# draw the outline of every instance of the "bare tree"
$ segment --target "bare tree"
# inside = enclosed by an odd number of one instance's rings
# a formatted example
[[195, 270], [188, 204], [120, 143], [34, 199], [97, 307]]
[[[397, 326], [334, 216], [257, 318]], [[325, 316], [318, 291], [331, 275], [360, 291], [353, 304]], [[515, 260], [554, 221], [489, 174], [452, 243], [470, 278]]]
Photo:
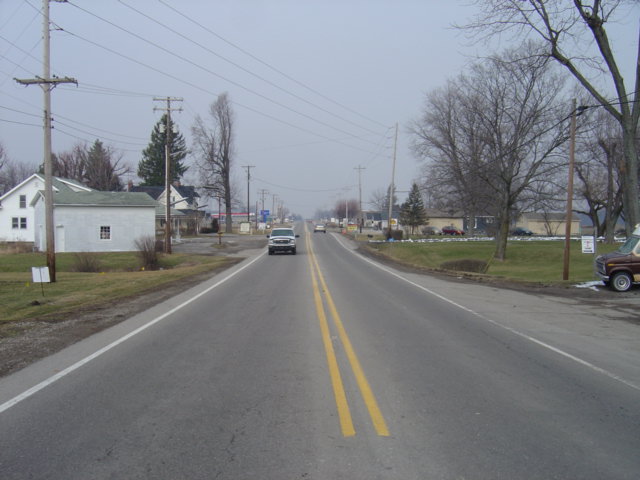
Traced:
[[124, 188], [121, 176], [131, 172], [131, 168], [122, 163], [123, 154], [117, 154], [113, 148], [108, 146], [105, 147], [100, 140], [96, 140], [86, 154], [84, 177], [86, 185], [97, 190], [106, 191], [120, 191]]
[[346, 200], [342, 199], [337, 201], [334, 210], [335, 215], [340, 219], [347, 218], [347, 214], [350, 217], [355, 217], [357, 214], [359, 206], [359, 203], [357, 199], [350, 199]]
[[86, 144], [76, 143], [71, 150], [52, 155], [52, 171], [54, 176], [75, 180], [82, 183], [85, 179], [85, 173], [87, 158], [87, 148]]
[[[620, 172], [624, 162], [622, 150], [622, 140], [619, 127], [613, 118], [607, 112], [599, 111], [595, 114], [594, 127], [589, 133], [578, 141], [579, 161], [576, 162], [576, 174], [578, 181], [576, 192], [586, 205], [586, 210], [575, 209], [577, 212], [587, 214], [592, 221], [596, 235], [604, 235], [607, 243], [613, 243], [616, 223], [622, 211], [622, 183]], [[603, 219], [600, 212], [604, 212]]]
[[370, 196], [369, 203], [373, 209], [380, 212], [384, 211], [384, 208], [387, 204], [388, 194], [388, 189], [386, 192], [384, 189], [378, 188], [372, 192]]
[[[479, 36], [489, 37], [511, 31], [518, 35], [530, 34], [542, 39], [545, 45], [544, 55], [555, 60], [566, 69], [595, 100], [603, 108], [617, 121], [622, 130], [622, 146], [624, 158], [622, 181], [627, 232], [640, 221], [640, 211], [638, 179], [638, 149], [635, 141], [640, 113], [640, 47], [638, 51], [635, 66], [634, 85], [630, 92], [626, 86], [605, 26], [616, 18], [626, 15], [624, 6], [636, 7], [638, 2], [634, 0], [594, 0], [590, 1], [568, 0], [475, 0], [481, 10], [473, 22], [463, 27]], [[617, 100], [612, 101], [607, 97], [611, 87], [600, 87], [603, 77], [609, 79]], [[591, 37], [592, 41], [587, 41], [585, 37]]]
[[34, 164], [26, 164], [17, 162], [8, 157], [1, 142], [0, 144], [0, 195], [2, 195], [16, 186], [21, 182], [37, 171], [37, 166]]
[[210, 105], [208, 124], [200, 116], [196, 117], [192, 130], [198, 167], [204, 184], [206, 185], [211, 196], [218, 196], [224, 199], [226, 215], [226, 233], [232, 233], [232, 196], [231, 174], [234, 152], [234, 115], [229, 98], [227, 93], [223, 93]]
[[[498, 214], [490, 211], [493, 204], [493, 193], [482, 179], [471, 169], [480, 162], [486, 147], [481, 119], [477, 113], [483, 108], [483, 98], [468, 90], [462, 96], [459, 91], [465, 87], [466, 80], [463, 76], [457, 79], [449, 80], [444, 88], [435, 90], [427, 95], [422, 117], [412, 123], [410, 130], [414, 134], [413, 151], [420, 158], [434, 160], [425, 167], [422, 189], [429, 200], [430, 205], [441, 210], [451, 212], [462, 212], [471, 219], [479, 214]], [[476, 222], [470, 221], [470, 226]]]
[[[455, 82], [455, 91], [459, 101], [453, 101], [450, 94], [443, 101], [442, 115], [426, 113], [411, 127], [414, 134], [414, 151], [434, 168], [438, 176], [463, 199], [462, 205], [475, 210], [492, 211], [497, 218], [498, 228], [494, 258], [504, 261], [510, 224], [514, 211], [533, 192], [545, 190], [543, 186], [561, 168], [555, 153], [567, 136], [559, 126], [560, 113], [556, 103], [563, 84], [550, 70], [550, 62], [535, 55], [535, 46], [530, 45], [526, 60], [517, 60], [522, 52], [509, 51], [472, 66], [470, 75], [461, 75]], [[437, 95], [427, 100], [425, 111], [443, 97]], [[446, 110], [452, 110], [451, 115], [446, 115]]]

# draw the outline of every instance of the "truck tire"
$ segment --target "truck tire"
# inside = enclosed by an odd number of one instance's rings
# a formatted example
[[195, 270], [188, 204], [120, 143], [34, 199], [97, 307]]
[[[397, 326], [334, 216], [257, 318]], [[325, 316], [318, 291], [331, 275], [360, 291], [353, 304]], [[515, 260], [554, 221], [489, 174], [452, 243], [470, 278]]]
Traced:
[[618, 292], [623, 292], [627, 291], [631, 288], [632, 284], [632, 279], [629, 273], [625, 272], [618, 272], [612, 276], [610, 281], [610, 285], [612, 289]]
[[292, 249], [292, 251], [291, 251], [293, 255], [296, 255], [296, 249], [294, 249], [296, 248]]

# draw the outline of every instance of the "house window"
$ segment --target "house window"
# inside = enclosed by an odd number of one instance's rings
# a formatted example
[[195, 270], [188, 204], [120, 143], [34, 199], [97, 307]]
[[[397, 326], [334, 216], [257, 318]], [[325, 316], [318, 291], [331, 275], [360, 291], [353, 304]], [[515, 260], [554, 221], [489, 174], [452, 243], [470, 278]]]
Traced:
[[19, 208], [23, 209], [26, 208], [26, 195], [20, 195], [19, 198]]
[[27, 229], [27, 218], [25, 217], [12, 217], [12, 229]]
[[100, 239], [103, 240], [110, 240], [111, 238], [111, 233], [110, 226], [100, 226]]

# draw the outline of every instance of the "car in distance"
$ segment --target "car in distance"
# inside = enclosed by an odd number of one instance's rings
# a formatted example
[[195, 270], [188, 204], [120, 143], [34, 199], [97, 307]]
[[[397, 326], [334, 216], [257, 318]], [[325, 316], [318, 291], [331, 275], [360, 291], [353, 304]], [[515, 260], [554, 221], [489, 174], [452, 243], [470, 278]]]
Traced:
[[463, 235], [465, 234], [464, 230], [458, 228], [452, 225], [448, 225], [450, 226], [446, 226], [441, 229], [443, 235]]
[[519, 236], [530, 236], [534, 234], [531, 230], [521, 227], [517, 227], [512, 231], [512, 235]]
[[596, 273], [604, 283], [614, 290], [620, 292], [624, 292], [630, 289], [633, 284], [640, 282], [640, 227], [636, 227], [633, 233], [621, 247], [616, 251], [601, 255], [596, 258], [595, 263]]
[[294, 255], [296, 254], [296, 238], [300, 238], [298, 234], [297, 236], [292, 228], [274, 228], [268, 236], [268, 254], [272, 255], [277, 252], [290, 253]]
[[422, 234], [425, 235], [442, 235], [442, 230], [439, 228], [435, 226], [426, 226], [422, 228]]
[[322, 224], [316, 224], [314, 227], [314, 233], [319, 232], [327, 233], [326, 232], [326, 225]]

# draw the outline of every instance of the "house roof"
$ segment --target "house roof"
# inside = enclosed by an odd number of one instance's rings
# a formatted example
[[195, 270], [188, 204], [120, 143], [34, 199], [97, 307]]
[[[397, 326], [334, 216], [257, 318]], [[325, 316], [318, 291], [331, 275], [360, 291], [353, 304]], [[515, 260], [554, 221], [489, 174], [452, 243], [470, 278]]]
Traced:
[[[76, 191], [80, 190], [85, 191], [91, 191], [92, 189], [75, 180], [58, 177], [52, 177], [52, 186], [54, 191], [60, 191], [65, 190]], [[15, 191], [35, 178], [39, 180], [44, 184], [45, 178], [43, 174], [35, 173], [31, 175], [0, 197], [0, 202], [11, 195]]]
[[131, 186], [130, 192], [142, 192], [147, 194], [155, 200], [157, 200], [164, 191], [166, 187], [160, 186], [143, 186], [137, 185], [139, 186]]
[[[145, 193], [119, 192], [89, 191], [74, 191], [69, 189], [59, 191], [54, 194], [53, 203], [58, 206], [77, 206], [81, 207], [98, 206], [142, 207], [156, 207], [157, 202]], [[41, 194], [35, 198], [32, 204], [35, 204], [40, 197], [44, 198], [43, 192], [38, 192]]]
[[[132, 186], [130, 189], [131, 192], [143, 192], [148, 194], [152, 197], [157, 200], [162, 194], [165, 190], [165, 186], [142, 186]], [[181, 186], [172, 185], [171, 187], [179, 193], [182, 198], [187, 199], [188, 203], [192, 203], [194, 198], [199, 198], [200, 196], [197, 192], [194, 186]]]

